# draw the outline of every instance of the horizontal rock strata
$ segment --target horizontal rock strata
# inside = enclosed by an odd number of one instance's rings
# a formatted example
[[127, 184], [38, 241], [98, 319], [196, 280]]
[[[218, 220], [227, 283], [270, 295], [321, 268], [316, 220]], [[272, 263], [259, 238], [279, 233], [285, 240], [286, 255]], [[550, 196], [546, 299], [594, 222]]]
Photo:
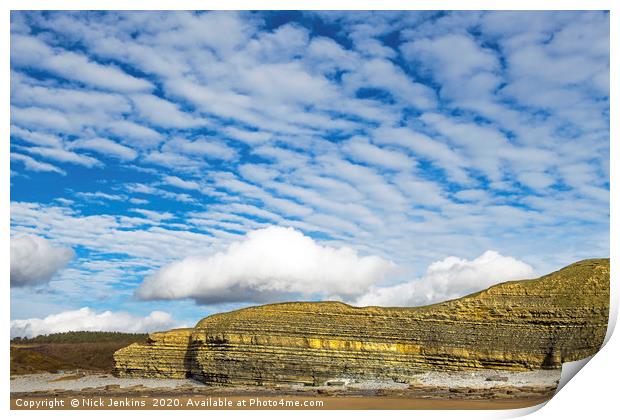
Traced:
[[124, 377], [143, 377], [166, 378], [187, 378], [189, 373], [188, 351], [192, 328], [184, 328], [150, 334], [145, 344], [134, 343], [117, 351], [114, 355], [116, 375]]
[[133, 345], [116, 352], [116, 372], [121, 375], [179, 377], [186, 375], [211, 384], [255, 384], [296, 383], [319, 385], [332, 378], [387, 378], [406, 381], [422, 370], [435, 369], [477, 369], [482, 368], [520, 370], [560, 367], [562, 362], [585, 358], [598, 350], [605, 336], [609, 303], [609, 259], [583, 261], [538, 279], [503, 283], [464, 298], [424, 307], [411, 308], [353, 307], [339, 302], [299, 302], [265, 305], [210, 316], [200, 321], [194, 329], [154, 334], [147, 345]]

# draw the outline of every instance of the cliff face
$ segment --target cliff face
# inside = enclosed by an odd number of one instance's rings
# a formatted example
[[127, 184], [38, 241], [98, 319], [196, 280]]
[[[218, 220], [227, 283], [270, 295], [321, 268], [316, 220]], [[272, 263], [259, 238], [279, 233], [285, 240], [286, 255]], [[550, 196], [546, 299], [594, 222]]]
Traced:
[[170, 378], [180, 379], [188, 377], [189, 366], [188, 353], [192, 328], [185, 328], [149, 334], [147, 344], [139, 344], [135, 343], [119, 350], [114, 354], [115, 366], [115, 372], [120, 376], [126, 376]]
[[464, 298], [424, 307], [410, 308], [353, 307], [337, 302], [301, 302], [264, 305], [211, 316], [200, 321], [192, 331], [184, 330], [182, 340], [176, 332], [152, 334], [150, 344], [128, 346], [115, 354], [117, 372], [122, 375], [178, 377], [185, 374], [208, 383], [235, 384], [294, 383], [317, 384], [334, 377], [389, 378], [406, 380], [422, 369], [498, 368], [518, 370], [559, 367], [563, 361], [577, 360], [593, 354], [600, 348], [606, 332], [609, 302], [609, 259], [583, 261], [538, 279], [503, 283]]

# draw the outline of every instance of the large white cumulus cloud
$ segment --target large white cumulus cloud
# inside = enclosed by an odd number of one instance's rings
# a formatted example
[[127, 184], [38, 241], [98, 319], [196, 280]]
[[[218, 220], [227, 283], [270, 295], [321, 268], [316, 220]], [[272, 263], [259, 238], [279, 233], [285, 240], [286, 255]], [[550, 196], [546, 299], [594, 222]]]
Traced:
[[137, 291], [137, 296], [143, 299], [173, 299], [192, 298], [203, 303], [240, 302], [262, 302], [309, 297], [350, 299], [368, 290], [371, 285], [383, 280], [389, 272], [395, 268], [395, 264], [378, 256], [359, 256], [355, 250], [346, 247], [338, 248], [320, 245], [311, 238], [292, 228], [274, 226], [250, 232], [242, 241], [231, 244], [226, 251], [207, 257], [189, 257], [166, 266], [145, 280]]
[[523, 262], [511, 257], [504, 256], [495, 251], [487, 251], [480, 256], [470, 261], [452, 256], [440, 261], [431, 264], [423, 277], [408, 282], [387, 287], [374, 287], [367, 293], [359, 298], [355, 303], [360, 306], [413, 306], [434, 303], [463, 296], [486, 288], [494, 284], [505, 281], [529, 278], [533, 275], [532, 267]]
[[98, 313], [87, 307], [77, 310], [67, 311], [50, 315], [44, 318], [37, 318], [17, 320], [11, 320], [10, 331], [12, 337], [33, 337], [39, 335], [72, 331], [104, 331], [127, 332], [131, 333], [164, 330], [179, 326], [169, 313], [155, 310], [145, 317], [138, 317], [125, 312], [116, 312], [106, 311]]
[[29, 286], [42, 284], [50, 280], [56, 272], [65, 267], [69, 261], [73, 258], [74, 254], [73, 250], [69, 248], [59, 247], [55, 246], [45, 238], [33, 235], [27, 235], [11, 238], [10, 243], [10, 281], [12, 287]]

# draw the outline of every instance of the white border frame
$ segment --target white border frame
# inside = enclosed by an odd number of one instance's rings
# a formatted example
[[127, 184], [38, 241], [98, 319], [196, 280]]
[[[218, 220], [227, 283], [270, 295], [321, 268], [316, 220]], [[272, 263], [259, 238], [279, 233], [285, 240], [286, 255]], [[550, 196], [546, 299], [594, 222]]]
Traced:
[[[364, 418], [375, 418], [382, 415], [401, 418], [443, 418], [474, 419], [515, 417], [535, 412], [530, 418], [606, 418], [617, 409], [615, 379], [620, 372], [615, 354], [620, 354], [618, 338], [611, 335], [616, 323], [619, 292], [615, 275], [618, 271], [617, 255], [620, 238], [617, 219], [620, 189], [613, 180], [619, 177], [620, 151], [616, 142], [611, 140], [618, 138], [618, 115], [614, 100], [617, 96], [614, 72], [617, 68], [617, 45], [614, 41], [619, 24], [616, 3], [610, 0], [522, 0], [518, 1], [490, 0], [432, 0], [425, 1], [383, 0], [379, 2], [334, 0], [246, 1], [242, 0], [216, 1], [177, 0], [173, 1], [155, 0], [79, 0], [4, 0], [0, 5], [2, 12], [0, 16], [0, 67], [2, 74], [2, 92], [6, 95], [0, 106], [0, 120], [3, 136], [0, 155], [0, 247], [0, 264], [5, 291], [2, 297], [3, 330], [6, 338], [10, 335], [9, 251], [10, 223], [10, 161], [9, 156], [10, 98], [9, 67], [10, 10], [269, 10], [535, 10], [610, 10], [611, 29], [610, 132], [611, 220], [610, 251], [612, 275], [611, 310], [606, 345], [583, 369], [576, 379], [571, 381], [547, 404], [527, 409], [492, 411], [388, 411], [384, 413], [375, 411], [358, 411], [354, 413], [331, 411], [318, 413], [312, 410], [294, 412], [296, 418], [332, 417], [352, 415]], [[268, 416], [273, 419], [288, 418], [292, 413], [284, 411], [264, 411], [260, 413], [249, 411], [182, 411], [183, 415], [197, 418], [218, 417], [236, 418], [260, 415]], [[89, 417], [100, 419], [114, 415], [163, 419], [175, 414], [169, 411], [133, 411], [113, 412], [103, 410], [87, 412]], [[84, 411], [10, 411], [11, 416], [17, 418], [42, 417], [80, 419], [84, 416]], [[0, 376], [5, 397], [1, 399], [2, 411], [9, 411], [10, 374], [9, 369], [9, 346], [1, 346], [3, 361]]]

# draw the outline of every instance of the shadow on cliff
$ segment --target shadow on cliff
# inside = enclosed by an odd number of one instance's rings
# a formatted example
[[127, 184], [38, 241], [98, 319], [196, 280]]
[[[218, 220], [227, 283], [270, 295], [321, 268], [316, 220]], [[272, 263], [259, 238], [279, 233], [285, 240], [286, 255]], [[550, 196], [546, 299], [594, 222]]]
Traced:
[[[183, 361], [183, 365], [186, 373], [186, 378], [194, 378], [194, 374], [193, 369], [196, 363], [196, 350], [194, 345], [190, 339], [190, 342], [185, 353]], [[199, 380], [201, 379], [195, 378]]]

